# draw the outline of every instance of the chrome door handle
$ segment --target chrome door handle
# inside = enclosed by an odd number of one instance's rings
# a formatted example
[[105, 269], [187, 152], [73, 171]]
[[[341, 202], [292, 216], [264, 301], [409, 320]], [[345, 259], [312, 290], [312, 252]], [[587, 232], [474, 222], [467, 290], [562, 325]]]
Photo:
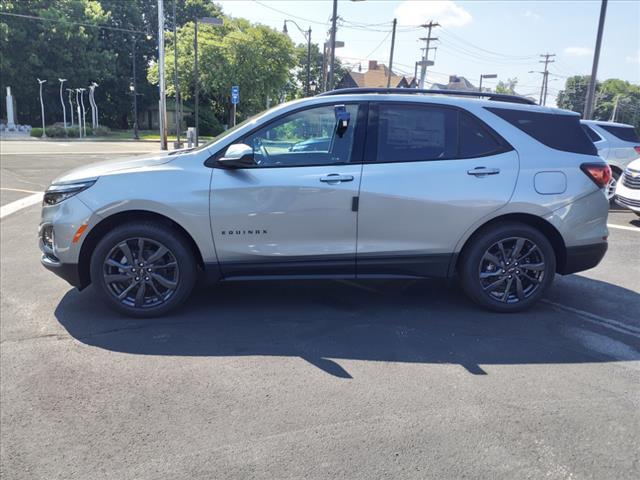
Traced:
[[491, 175], [495, 175], [500, 173], [500, 169], [496, 168], [478, 167], [475, 168], [467, 171], [467, 175], [482, 176]]
[[327, 183], [334, 183], [349, 182], [354, 180], [354, 177], [350, 175], [330, 174], [318, 179], [322, 182]]

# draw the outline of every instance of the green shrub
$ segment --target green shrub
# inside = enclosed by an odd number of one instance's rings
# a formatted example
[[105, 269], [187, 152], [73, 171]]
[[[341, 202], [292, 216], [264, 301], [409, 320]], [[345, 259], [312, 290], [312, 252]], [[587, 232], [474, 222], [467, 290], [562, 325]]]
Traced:
[[212, 110], [207, 108], [202, 108], [204, 109], [199, 110], [199, 135], [215, 136], [223, 132], [224, 128]]
[[32, 128], [30, 132], [30, 136], [35, 137], [41, 137], [42, 135], [42, 128], [34, 127], [36, 128]]
[[105, 136], [109, 135], [111, 131], [108, 127], [99, 125], [93, 132], [95, 136]]

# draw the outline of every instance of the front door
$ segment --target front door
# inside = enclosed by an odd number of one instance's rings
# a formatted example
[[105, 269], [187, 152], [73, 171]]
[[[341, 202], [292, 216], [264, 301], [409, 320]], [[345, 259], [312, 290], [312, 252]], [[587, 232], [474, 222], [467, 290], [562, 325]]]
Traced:
[[[360, 182], [362, 165], [352, 162], [356, 140], [355, 132], [358, 127], [358, 104], [349, 104], [340, 106], [328, 105], [312, 107], [286, 114], [253, 131], [238, 142], [253, 147], [256, 167], [237, 169], [214, 169], [211, 186], [210, 211], [213, 236], [223, 276], [228, 277], [246, 276], [320, 274], [354, 276], [355, 272], [357, 213], [354, 206]], [[345, 123], [345, 110], [350, 120]]]

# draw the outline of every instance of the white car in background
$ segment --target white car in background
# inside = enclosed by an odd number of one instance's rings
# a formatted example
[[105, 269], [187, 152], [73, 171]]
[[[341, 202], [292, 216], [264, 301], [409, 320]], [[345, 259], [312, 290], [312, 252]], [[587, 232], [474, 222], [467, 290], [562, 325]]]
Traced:
[[621, 178], [617, 185], [614, 199], [617, 204], [633, 211], [640, 217], [640, 158], [628, 164]]
[[632, 125], [611, 122], [591, 120], [581, 120], [582, 127], [594, 144], [598, 150], [598, 154], [609, 164], [612, 170], [612, 179], [608, 189], [606, 190], [607, 198], [611, 201], [616, 191], [616, 186], [620, 177], [630, 163], [636, 159], [640, 158], [640, 138]]

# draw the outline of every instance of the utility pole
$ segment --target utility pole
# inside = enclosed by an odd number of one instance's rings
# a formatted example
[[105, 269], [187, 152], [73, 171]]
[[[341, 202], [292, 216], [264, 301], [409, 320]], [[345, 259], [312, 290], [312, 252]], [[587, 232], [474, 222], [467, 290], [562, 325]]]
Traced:
[[548, 78], [549, 74], [548, 69], [548, 64], [556, 62], [554, 60], [550, 60], [551, 57], [555, 57], [557, 55], [548, 53], [540, 55], [540, 57], [544, 57], [544, 60], [539, 61], [539, 63], [544, 63], [543, 79], [542, 83], [540, 96], [539, 105], [546, 105], [547, 91]]
[[337, 11], [337, 0], [333, 0], [333, 9], [332, 22], [330, 42], [330, 58], [327, 90], [333, 90], [334, 86], [335, 53], [336, 45], [336, 33]]
[[428, 59], [430, 47], [430, 42], [438, 40], [438, 37], [431, 37], [432, 28], [439, 26], [439, 24], [432, 21], [428, 23], [420, 26], [427, 29], [427, 36], [419, 39], [426, 42], [425, 52], [422, 59], [421, 64], [421, 70], [419, 88], [424, 89], [425, 82], [427, 69]]
[[394, 18], [393, 22], [392, 35], [390, 55], [389, 65], [388, 67], [389, 73], [387, 81], [387, 89], [388, 87], [389, 89], [391, 80], [393, 63], [394, 51], [396, 31], [397, 19]]
[[180, 115], [181, 115], [180, 108], [180, 97], [179, 80], [177, 62], [178, 51], [177, 50], [177, 35], [176, 12], [176, 0], [173, 0], [173, 31], [174, 53], [174, 78], [175, 100], [175, 117], [176, 139], [174, 146], [176, 148], [181, 148], [180, 135], [181, 120]]
[[589, 81], [585, 104], [584, 119], [591, 119], [595, 105], [595, 92], [599, 59], [605, 19], [607, 3], [607, 0], [602, 0], [600, 14], [597, 36], [593, 62], [591, 75]]
[[158, 55], [159, 77], [159, 123], [161, 150], [167, 150], [167, 123], [166, 100], [165, 75], [165, 63], [164, 40], [164, 17], [163, 0], [158, 0]]

